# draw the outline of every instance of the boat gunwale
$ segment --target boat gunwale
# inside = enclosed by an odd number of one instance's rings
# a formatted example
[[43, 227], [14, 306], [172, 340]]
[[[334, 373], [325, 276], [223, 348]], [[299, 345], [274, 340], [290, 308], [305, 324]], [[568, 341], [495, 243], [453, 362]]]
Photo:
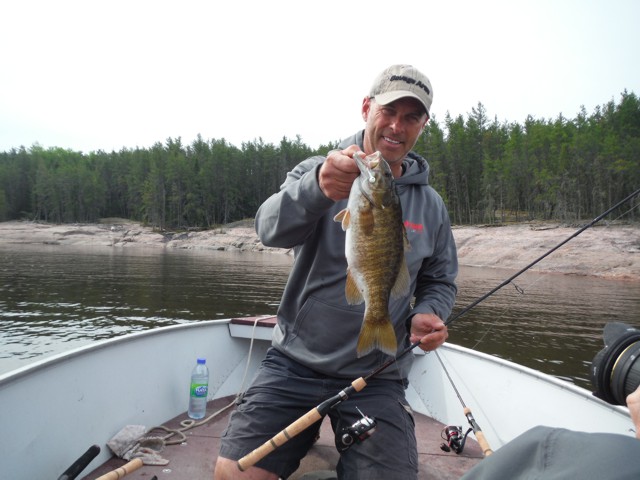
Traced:
[[60, 363], [110, 347], [114, 345], [123, 344], [135, 341], [145, 337], [150, 337], [166, 334], [171, 331], [196, 328], [205, 328], [208, 326], [216, 324], [229, 324], [234, 320], [231, 318], [223, 319], [207, 320], [170, 325], [132, 332], [117, 336], [105, 339], [101, 339], [91, 343], [79, 346], [63, 352], [51, 355], [0, 375], [0, 388], [33, 373], [50, 368]]
[[567, 381], [558, 378], [554, 376], [497, 356], [474, 350], [456, 344], [446, 343], [443, 346], [444, 350], [449, 349], [463, 355], [474, 357], [493, 363], [504, 368], [507, 368], [527, 376], [533, 377], [538, 380], [568, 391], [579, 396], [588, 401], [592, 401], [628, 417], [630, 412], [626, 406], [616, 405], [611, 404], [597, 397], [588, 390]]
[[[245, 325], [253, 324], [258, 328], [272, 329], [274, 325], [274, 315], [264, 315], [210, 320], [182, 323], [133, 332], [79, 346], [64, 352], [52, 355], [0, 375], [0, 388], [29, 374], [52, 367], [59, 363], [84, 355], [119, 344], [136, 341], [142, 338], [165, 334], [178, 330], [198, 328], [206, 328], [211, 325], [235, 323]], [[574, 384], [551, 375], [517, 363], [489, 354], [451, 343], [447, 342], [442, 347], [443, 351], [449, 349], [460, 354], [480, 359], [520, 373], [569, 391], [589, 401], [593, 401], [628, 417], [629, 413], [627, 406], [613, 405], [595, 396], [587, 390]], [[426, 353], [417, 347], [413, 352], [420, 357]]]
[[[176, 324], [139, 331], [107, 339], [98, 340], [90, 344], [77, 347], [66, 352], [50, 356], [4, 375], [0, 376], [0, 394], [11, 394], [16, 393], [19, 379], [29, 381], [32, 374], [36, 377], [49, 374], [51, 369], [68, 367], [65, 363], [80, 363], [96, 354], [100, 357], [105, 355], [105, 349], [118, 348], [132, 349], [137, 342], [146, 344], [169, 341], [172, 333], [179, 332], [186, 337], [198, 336], [200, 343], [211, 342], [199, 331], [209, 329], [226, 332], [236, 353], [252, 344], [250, 340], [258, 334], [268, 334], [275, 322], [273, 316], [230, 318]], [[593, 396], [586, 390], [553, 376], [499, 357], [445, 342], [441, 350], [446, 361], [449, 353], [453, 374], [458, 375], [455, 366], [475, 363], [485, 370], [490, 365], [496, 370], [507, 368], [499, 377], [520, 376], [527, 383], [540, 382], [539, 386], [533, 385], [529, 392], [535, 392], [544, 384], [564, 390], [569, 397], [574, 397], [580, 403], [590, 404], [589, 408], [599, 407], [609, 412], [611, 417], [616, 416], [616, 424], [621, 423], [619, 416], [629, 417], [628, 410], [624, 407], [611, 405]], [[437, 368], [436, 356], [420, 351], [416, 352], [415, 364], [412, 370], [414, 377], [410, 379], [408, 399], [421, 403], [412, 406], [416, 412], [425, 414], [446, 425], [458, 425], [461, 413], [455, 397], [449, 388], [440, 388], [435, 398], [424, 396], [425, 392], [433, 392], [433, 386], [447, 384], [442, 372], [430, 375], [425, 383], [419, 378], [432, 368]], [[135, 414], [136, 421], [146, 424], [156, 424], [174, 416], [177, 411], [174, 404], [182, 404], [181, 395], [163, 396], [174, 403], [161, 415], [150, 407], [141, 408], [137, 403], [131, 411]], [[233, 374], [246, 370], [241, 362], [223, 371], [218, 372], [216, 395], [224, 396], [239, 391], [235, 381], [230, 383], [226, 380], [237, 378]], [[504, 441], [494, 442], [489, 436], [493, 430], [502, 432], [497, 423], [496, 428], [486, 419], [491, 419], [492, 415], [483, 415], [483, 404], [474, 404], [475, 411], [484, 426], [489, 428], [484, 428], [492, 446], [499, 449]], [[70, 398], [86, 411], [93, 405], [76, 387], [75, 397], [71, 397], [65, 386], [58, 382], [66, 400]], [[101, 418], [90, 432], [96, 437], [102, 439], [114, 434], [113, 425], [104, 426]], [[172, 381], [161, 383], [173, 385], [182, 378], [183, 373], [177, 374], [175, 367], [171, 372]], [[241, 324], [244, 330], [242, 335], [234, 335], [232, 325]], [[270, 342], [263, 339], [259, 345], [260, 351], [265, 352]], [[186, 360], [181, 362], [180, 368], [186, 371], [192, 365]], [[132, 421], [123, 413], [123, 420], [114, 424], [128, 424]], [[253, 369], [260, 361], [256, 355], [251, 361]], [[507, 430], [506, 441], [514, 437], [512, 430]], [[25, 436], [23, 443], [27, 444], [31, 440]], [[149, 418], [156, 415], [161, 420]], [[81, 450], [80, 445], [76, 445], [75, 450]], [[125, 357], [119, 357], [121, 364]], [[497, 436], [498, 440], [503, 440], [502, 436]], [[241, 355], [238, 359], [247, 358]], [[467, 386], [460, 384], [463, 389]]]

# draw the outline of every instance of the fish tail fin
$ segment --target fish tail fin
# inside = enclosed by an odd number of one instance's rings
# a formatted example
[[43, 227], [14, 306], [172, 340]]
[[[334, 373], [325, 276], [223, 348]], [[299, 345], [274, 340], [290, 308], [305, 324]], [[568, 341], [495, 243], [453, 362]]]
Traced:
[[394, 329], [389, 317], [382, 321], [369, 321], [365, 318], [358, 340], [357, 347], [357, 356], [359, 358], [369, 353], [375, 349], [377, 349], [391, 356], [395, 356], [397, 352], [397, 341]]

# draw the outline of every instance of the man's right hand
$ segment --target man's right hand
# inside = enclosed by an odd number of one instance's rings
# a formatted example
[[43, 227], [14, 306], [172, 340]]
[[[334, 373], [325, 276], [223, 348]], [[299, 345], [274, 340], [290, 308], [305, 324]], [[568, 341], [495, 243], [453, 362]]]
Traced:
[[334, 150], [330, 152], [320, 168], [318, 176], [319, 185], [324, 195], [333, 200], [336, 201], [348, 198], [353, 183], [360, 173], [359, 169], [353, 158], [353, 153], [362, 151], [357, 145], [353, 145], [343, 150]]

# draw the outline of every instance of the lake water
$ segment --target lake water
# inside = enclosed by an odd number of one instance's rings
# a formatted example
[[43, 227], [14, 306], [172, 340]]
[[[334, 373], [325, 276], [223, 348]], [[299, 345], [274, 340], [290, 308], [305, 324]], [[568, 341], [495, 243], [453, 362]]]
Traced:
[[[265, 253], [146, 249], [88, 248], [52, 246], [5, 246], [0, 246], [0, 374], [38, 359], [98, 340], [154, 327], [186, 322], [275, 313], [292, 261], [291, 256]], [[553, 274], [527, 273], [514, 281], [518, 288], [508, 285], [450, 325], [450, 342], [502, 357], [565, 379], [590, 389], [588, 367], [595, 353], [602, 348], [602, 329], [607, 321], [622, 321], [640, 328], [640, 283]], [[456, 313], [512, 275], [513, 271], [466, 267], [460, 271]]]

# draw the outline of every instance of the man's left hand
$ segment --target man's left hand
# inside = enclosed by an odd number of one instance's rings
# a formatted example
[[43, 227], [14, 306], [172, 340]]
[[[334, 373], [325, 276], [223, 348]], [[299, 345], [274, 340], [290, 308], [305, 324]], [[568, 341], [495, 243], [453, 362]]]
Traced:
[[443, 344], [448, 339], [448, 330], [443, 321], [436, 314], [417, 314], [412, 317], [411, 328], [410, 342], [414, 343], [420, 340], [420, 348], [426, 351], [430, 351], [434, 350]]

